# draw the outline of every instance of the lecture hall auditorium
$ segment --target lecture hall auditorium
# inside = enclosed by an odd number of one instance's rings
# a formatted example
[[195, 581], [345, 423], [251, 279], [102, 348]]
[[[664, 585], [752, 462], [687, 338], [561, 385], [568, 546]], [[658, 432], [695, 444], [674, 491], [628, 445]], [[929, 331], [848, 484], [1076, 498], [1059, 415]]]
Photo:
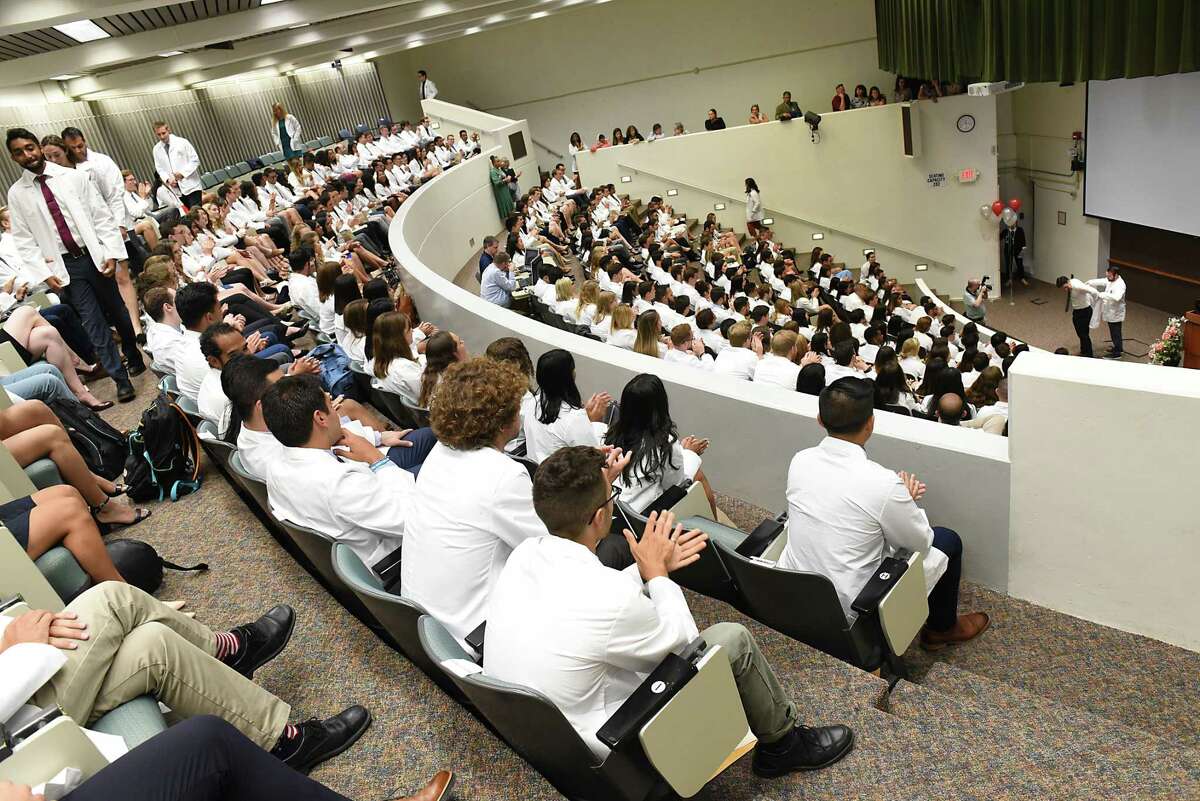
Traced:
[[1192, 474], [1200, 393], [1200, 222], [1192, 192], [1200, 179], [1200, 13], [1175, 0], [1076, 0], [953, 5], [934, 0], [759, 0], [752, 13], [719, 0], [340, 0], [64, 0], [50, 4], [0, 3], [0, 179], [0, 800], [494, 799], [600, 801], [983, 798], [1008, 801], [1200, 798], [1200, 611], [1192, 573], [1200, 562]]

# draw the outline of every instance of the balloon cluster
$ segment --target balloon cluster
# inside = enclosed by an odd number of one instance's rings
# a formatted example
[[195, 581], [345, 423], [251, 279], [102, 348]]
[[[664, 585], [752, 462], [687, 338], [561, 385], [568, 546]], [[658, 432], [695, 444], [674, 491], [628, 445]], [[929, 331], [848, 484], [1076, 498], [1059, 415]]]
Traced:
[[1011, 228], [1015, 226], [1018, 220], [1018, 213], [1021, 207], [1021, 201], [1017, 198], [1012, 198], [1006, 204], [999, 199], [990, 204], [983, 204], [980, 208], [981, 216], [986, 219], [991, 215], [1000, 218], [1004, 224]]

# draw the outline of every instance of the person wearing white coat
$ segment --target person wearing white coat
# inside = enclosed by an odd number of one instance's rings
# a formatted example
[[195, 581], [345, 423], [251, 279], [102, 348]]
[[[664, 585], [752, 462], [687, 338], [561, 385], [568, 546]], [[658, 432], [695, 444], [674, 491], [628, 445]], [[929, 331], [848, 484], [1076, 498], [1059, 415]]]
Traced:
[[[34, 133], [12, 128], [7, 135], [10, 154], [24, 170], [8, 192], [13, 242], [24, 266], [34, 281], [44, 281], [77, 311], [104, 368], [115, 381], [121, 402], [131, 401], [137, 395], [128, 377], [145, 369], [129, 316], [113, 278], [117, 261], [126, 255], [117, 224], [91, 176], [86, 172], [68, 169], [46, 161]], [[116, 326], [129, 364], [128, 372], [123, 364], [109, 329]]]
[[203, 186], [200, 177], [200, 159], [195, 149], [189, 141], [182, 137], [172, 134], [170, 126], [164, 122], [156, 122], [153, 127], [155, 134], [159, 141], [154, 147], [152, 153], [155, 169], [164, 184], [175, 190], [184, 204], [190, 209], [200, 202]]
[[438, 90], [433, 81], [429, 79], [425, 70], [417, 71], [419, 100], [436, 99], [438, 95]]
[[282, 103], [275, 103], [272, 107], [272, 121], [271, 132], [276, 148], [281, 150], [286, 161], [303, 154], [303, 146], [297, 147], [301, 130], [301, 124], [295, 116], [287, 112]]
[[749, 178], [745, 179], [747, 232], [752, 237], [756, 237], [761, 227], [764, 216], [764, 209], [755, 179]]
[[1123, 343], [1122, 328], [1126, 313], [1126, 285], [1117, 267], [1110, 265], [1106, 271], [1106, 277], [1087, 281], [1087, 285], [1095, 290], [1099, 303], [1099, 320], [1093, 312], [1092, 327], [1096, 327], [1101, 319], [1108, 324], [1112, 346], [1104, 358], [1119, 359], [1123, 354]]

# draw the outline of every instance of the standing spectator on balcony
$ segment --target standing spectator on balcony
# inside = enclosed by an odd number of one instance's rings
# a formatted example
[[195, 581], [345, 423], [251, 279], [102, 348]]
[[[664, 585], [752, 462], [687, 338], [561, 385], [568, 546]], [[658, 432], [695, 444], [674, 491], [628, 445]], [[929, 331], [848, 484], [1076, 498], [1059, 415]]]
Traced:
[[755, 179], [747, 177], [745, 181], [747, 229], [749, 235], [756, 238], [762, 227], [762, 221], [764, 217], [764, 211], [758, 188]]
[[154, 134], [159, 140], [152, 152], [155, 169], [165, 185], [171, 188], [189, 209], [200, 202], [203, 188], [200, 176], [200, 160], [196, 151], [190, 142], [182, 137], [173, 135], [170, 127], [166, 122], [156, 121], [153, 125]]
[[870, 103], [865, 85], [860, 84], [855, 87], [853, 96], [849, 100], [849, 106], [855, 109], [867, 107]]
[[873, 107], [886, 105], [887, 101], [877, 86], [871, 86], [868, 95], [869, 105]]
[[707, 115], [707, 118], [704, 124], [705, 129], [710, 131], [717, 130], [723, 130], [726, 126], [724, 120], [717, 113], [716, 108], [710, 108]]
[[803, 113], [797, 103], [793, 102], [790, 91], [784, 91], [782, 95], [782, 102], [776, 107], [775, 116], [777, 120], [786, 120], [803, 117]]
[[491, 167], [489, 173], [490, 180], [492, 185], [500, 219], [507, 219], [513, 212], [515, 207], [513, 197], [509, 187], [513, 179], [505, 173], [499, 160], [494, 156], [490, 156]]
[[850, 109], [850, 99], [846, 94], [845, 88], [844, 84], [839, 83], [835, 88], [835, 94], [832, 100], [832, 111], [836, 112]]
[[899, 103], [910, 101], [914, 99], [913, 93], [908, 80], [898, 75], [895, 82], [893, 102]]
[[577, 154], [587, 149], [583, 143], [579, 132], [573, 132], [570, 137], [568, 149], [568, 154], [570, 158], [571, 169], [576, 186], [579, 187], [579, 174], [577, 160]]
[[750, 111], [749, 124], [758, 124], [765, 123], [770, 121], [766, 115], [762, 113], [758, 104], [752, 104]]
[[658, 139], [665, 138], [662, 125], [661, 123], [655, 123], [652, 128], [652, 132], [647, 138], [648, 141], [654, 141]]
[[423, 69], [417, 71], [419, 94], [419, 100], [434, 99], [438, 96], [438, 90], [434, 82], [428, 78], [427, 72]]
[[296, 147], [301, 131], [301, 126], [297, 118], [286, 111], [282, 103], [277, 102], [272, 107], [272, 137], [277, 148], [281, 150], [286, 161], [303, 155], [303, 147]]

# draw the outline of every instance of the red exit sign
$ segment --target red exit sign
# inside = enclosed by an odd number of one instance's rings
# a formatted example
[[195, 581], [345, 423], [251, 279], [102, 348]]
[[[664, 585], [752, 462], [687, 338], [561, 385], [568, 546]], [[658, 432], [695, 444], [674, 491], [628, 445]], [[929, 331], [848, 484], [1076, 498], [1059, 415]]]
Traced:
[[979, 172], [972, 168], [965, 168], [958, 173], [957, 178], [960, 183], [973, 183], [979, 176]]

